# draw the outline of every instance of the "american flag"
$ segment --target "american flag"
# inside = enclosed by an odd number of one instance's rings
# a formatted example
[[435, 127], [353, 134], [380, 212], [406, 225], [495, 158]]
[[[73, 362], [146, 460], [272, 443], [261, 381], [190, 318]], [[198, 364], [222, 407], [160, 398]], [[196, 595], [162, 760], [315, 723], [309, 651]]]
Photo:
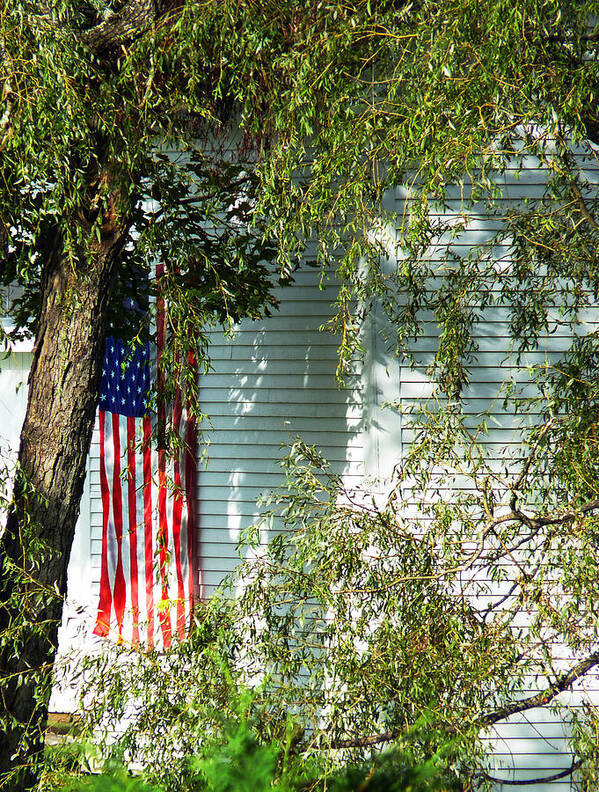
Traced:
[[[111, 336], [107, 339], [103, 374], [101, 382], [98, 420], [100, 437], [100, 482], [103, 518], [100, 593], [94, 634], [101, 636], [112, 635], [120, 642], [168, 650], [174, 637], [184, 638], [190, 622], [194, 593], [194, 525], [193, 496], [195, 480], [195, 423], [186, 417], [181, 391], [176, 393], [169, 411], [165, 402], [159, 400], [155, 415], [150, 413], [147, 402], [152, 371], [157, 369], [160, 384], [160, 359], [164, 338], [164, 319], [159, 314], [157, 330], [158, 353], [155, 367], [151, 364], [149, 343], [135, 348]], [[184, 450], [178, 459], [169, 460], [163, 444], [166, 419], [170, 410], [173, 428], [181, 435]], [[158, 447], [153, 440], [158, 434]]]

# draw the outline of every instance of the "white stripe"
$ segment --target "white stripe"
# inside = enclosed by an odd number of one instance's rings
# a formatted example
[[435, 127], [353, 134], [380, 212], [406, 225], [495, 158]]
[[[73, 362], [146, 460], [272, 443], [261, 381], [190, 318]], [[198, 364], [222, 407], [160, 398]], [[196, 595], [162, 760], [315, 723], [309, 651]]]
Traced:
[[[181, 526], [181, 544], [180, 549], [181, 569], [183, 582], [184, 598], [184, 609], [186, 630], [190, 622], [190, 600], [193, 592], [189, 592], [189, 569], [188, 546], [187, 494], [185, 489], [186, 481], [186, 449], [184, 444], [179, 455], [180, 463], [181, 486], [183, 493], [182, 515]], [[186, 436], [187, 416], [185, 408], [183, 405], [180, 425], [178, 428], [179, 435], [185, 442]]]
[[[153, 444], [151, 452], [152, 488], [151, 486], [152, 500], [152, 534], [154, 554], [152, 566], [153, 576], [154, 629], [154, 637], [155, 647], [159, 649], [163, 648], [162, 633], [161, 624], [159, 616], [160, 613], [159, 606], [161, 599], [160, 562], [160, 549], [158, 543], [159, 511], [158, 461], [158, 454], [156, 449]], [[155, 428], [153, 420], [153, 433]]]
[[123, 620], [123, 640], [128, 643], [132, 640], [132, 616], [131, 583], [130, 545], [129, 522], [128, 491], [127, 441], [127, 417], [119, 414], [120, 466], [120, 475], [122, 510], [122, 564], [125, 583], [126, 599]]
[[176, 607], [170, 603], [175, 601], [178, 595], [175, 554], [175, 550], [173, 528], [174, 523], [173, 516], [174, 494], [174, 465], [170, 455], [166, 455], [165, 475], [166, 487], [166, 513], [168, 537], [167, 550], [167, 586], [169, 602], [169, 611], [171, 624], [171, 630], [174, 634], [174, 630], [176, 623]]
[[143, 477], [143, 418], [135, 418], [135, 469], [136, 503], [137, 549], [138, 583], [139, 629], [140, 643], [145, 643], [145, 637], [147, 633], [147, 616], [145, 582], [145, 539]]

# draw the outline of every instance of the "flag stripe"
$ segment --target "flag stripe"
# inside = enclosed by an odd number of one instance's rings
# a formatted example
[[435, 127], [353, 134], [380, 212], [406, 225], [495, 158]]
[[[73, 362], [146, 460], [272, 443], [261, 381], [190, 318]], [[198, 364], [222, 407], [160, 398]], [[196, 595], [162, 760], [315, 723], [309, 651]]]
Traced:
[[144, 509], [145, 579], [147, 622], [147, 641], [149, 650], [154, 647], [154, 625], [153, 558], [154, 557], [152, 523], [152, 485], [151, 420], [149, 416], [143, 416], [143, 487]]
[[[183, 580], [181, 549], [181, 536], [183, 527], [182, 522], [183, 516], [182, 487], [180, 471], [179, 456], [178, 451], [174, 461], [173, 521], [173, 536], [177, 582], [177, 630], [180, 638], [184, 638], [185, 630], [185, 609], [184, 605], [185, 595]], [[181, 393], [178, 388], [175, 396], [173, 410], [173, 425], [176, 431], [180, 434], [182, 413]]]
[[137, 535], [137, 504], [136, 481], [136, 456], [135, 449], [136, 443], [135, 420], [134, 416], [127, 416], [127, 452], [128, 498], [129, 536], [130, 559], [131, 598], [132, 618], [132, 641], [135, 645], [139, 643], [139, 607], [138, 582]]
[[[186, 405], [187, 417], [185, 429], [185, 487], [187, 518], [187, 551], [189, 606], [192, 610], [195, 596], [194, 571], [196, 564], [194, 542], [196, 535], [195, 493], [196, 489], [196, 462], [195, 455], [197, 444], [197, 427], [195, 419], [190, 416], [190, 403], [188, 398]], [[192, 369], [195, 375], [194, 380], [197, 376], [197, 360], [191, 350], [188, 354], [188, 364]], [[199, 560], [196, 565], [201, 568]], [[200, 587], [199, 596], [203, 593]]]
[[168, 543], [167, 505], [166, 466], [166, 452], [162, 447], [158, 452], [158, 475], [159, 489], [158, 496], [159, 518], [158, 544], [159, 550], [159, 567], [161, 591], [161, 602], [159, 608], [159, 618], [162, 631], [162, 637], [164, 645], [168, 650], [171, 642], [171, 627], [168, 609], [167, 549]]
[[113, 485], [112, 496], [114, 527], [115, 531], [117, 556], [113, 595], [114, 599], [115, 612], [120, 640], [122, 640], [122, 631], [126, 599], [126, 588], [123, 567], [123, 550], [122, 546], [123, 534], [123, 509], [121, 479], [121, 470], [120, 466], [121, 454], [119, 415], [113, 412], [112, 417], [113, 463], [113, 474], [112, 481]]
[[105, 437], [104, 433], [105, 423], [105, 414], [104, 410], [99, 410], [100, 444], [100, 485], [103, 510], [102, 535], [102, 548], [100, 590], [98, 613], [94, 633], [100, 636], [106, 636], [109, 631], [111, 614], [112, 594], [108, 572], [108, 540], [109, 506], [109, 491], [105, 463]]

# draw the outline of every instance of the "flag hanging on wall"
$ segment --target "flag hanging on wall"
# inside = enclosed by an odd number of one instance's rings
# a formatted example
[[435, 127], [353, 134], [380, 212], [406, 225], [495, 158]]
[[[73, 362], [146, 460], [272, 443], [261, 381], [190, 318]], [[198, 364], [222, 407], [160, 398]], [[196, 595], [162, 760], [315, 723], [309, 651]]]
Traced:
[[[170, 409], [173, 428], [183, 440], [184, 453], [174, 460], [167, 459], [165, 447], [156, 448], [155, 435], [163, 438], [168, 406], [159, 400], [156, 414], [150, 414], [147, 403], [151, 372], [150, 345], [146, 344], [133, 350], [122, 340], [108, 338], [101, 384], [98, 421], [100, 437], [100, 484], [103, 516], [99, 605], [94, 632], [98, 636], [112, 635], [120, 642], [168, 650], [175, 635], [182, 640], [189, 626], [194, 594], [194, 509], [196, 431], [193, 419], [186, 417], [181, 391], [176, 392]], [[163, 318], [159, 317], [157, 332], [158, 352], [157, 368], [159, 373], [164, 330]], [[152, 431], [155, 420], [158, 424], [158, 432]]]

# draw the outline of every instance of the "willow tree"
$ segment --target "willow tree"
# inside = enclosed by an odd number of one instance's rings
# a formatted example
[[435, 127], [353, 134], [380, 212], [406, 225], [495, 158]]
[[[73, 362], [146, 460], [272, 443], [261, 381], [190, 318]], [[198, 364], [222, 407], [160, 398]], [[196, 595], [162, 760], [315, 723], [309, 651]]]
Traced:
[[[358, 342], [361, 319], [375, 300], [387, 311], [397, 352], [408, 353], [409, 338], [418, 333], [421, 309], [433, 309], [444, 329], [433, 367], [446, 394], [457, 401], [474, 348], [470, 329], [478, 314], [469, 307], [499, 289], [512, 308], [512, 329], [524, 345], [533, 344], [557, 292], [573, 318], [597, 288], [597, 194], [576, 166], [575, 147], [596, 139], [598, 127], [595, 3], [521, 2], [374, 2], [332, 3], [133, 0], [127, 2], [15, 0], [0, 10], [2, 104], [0, 130], [2, 279], [25, 287], [14, 318], [36, 338], [14, 500], [2, 538], [1, 656], [4, 714], [0, 764], [10, 789], [28, 787], [34, 775], [18, 768], [39, 750], [47, 697], [42, 680], [51, 665], [98, 391], [104, 340], [111, 322], [120, 333], [126, 297], [142, 304], [154, 288], [149, 270], [156, 259], [168, 260], [167, 279], [160, 286], [176, 316], [172, 350], [173, 377], [184, 376], [175, 363], [209, 320], [260, 314], [270, 302], [266, 259], [274, 259], [282, 277], [291, 278], [308, 238], [317, 237], [319, 264], [336, 268], [341, 284], [333, 327], [342, 331], [340, 374]], [[516, 265], [502, 279], [484, 256], [456, 262], [449, 253], [440, 269], [427, 262], [426, 249], [437, 234], [429, 214], [451, 183], [467, 183], [468, 201], [492, 197], [497, 176], [523, 150], [551, 166], [546, 195], [510, 218]], [[386, 188], [405, 183], [412, 200], [401, 221], [402, 264], [391, 274], [380, 267], [381, 200]], [[588, 492], [560, 480], [560, 494], [578, 509], [589, 503]], [[591, 409], [576, 426], [584, 446], [595, 426]], [[39, 727], [24, 737], [25, 723]], [[541, 289], [537, 280], [540, 265], [545, 273]]]

